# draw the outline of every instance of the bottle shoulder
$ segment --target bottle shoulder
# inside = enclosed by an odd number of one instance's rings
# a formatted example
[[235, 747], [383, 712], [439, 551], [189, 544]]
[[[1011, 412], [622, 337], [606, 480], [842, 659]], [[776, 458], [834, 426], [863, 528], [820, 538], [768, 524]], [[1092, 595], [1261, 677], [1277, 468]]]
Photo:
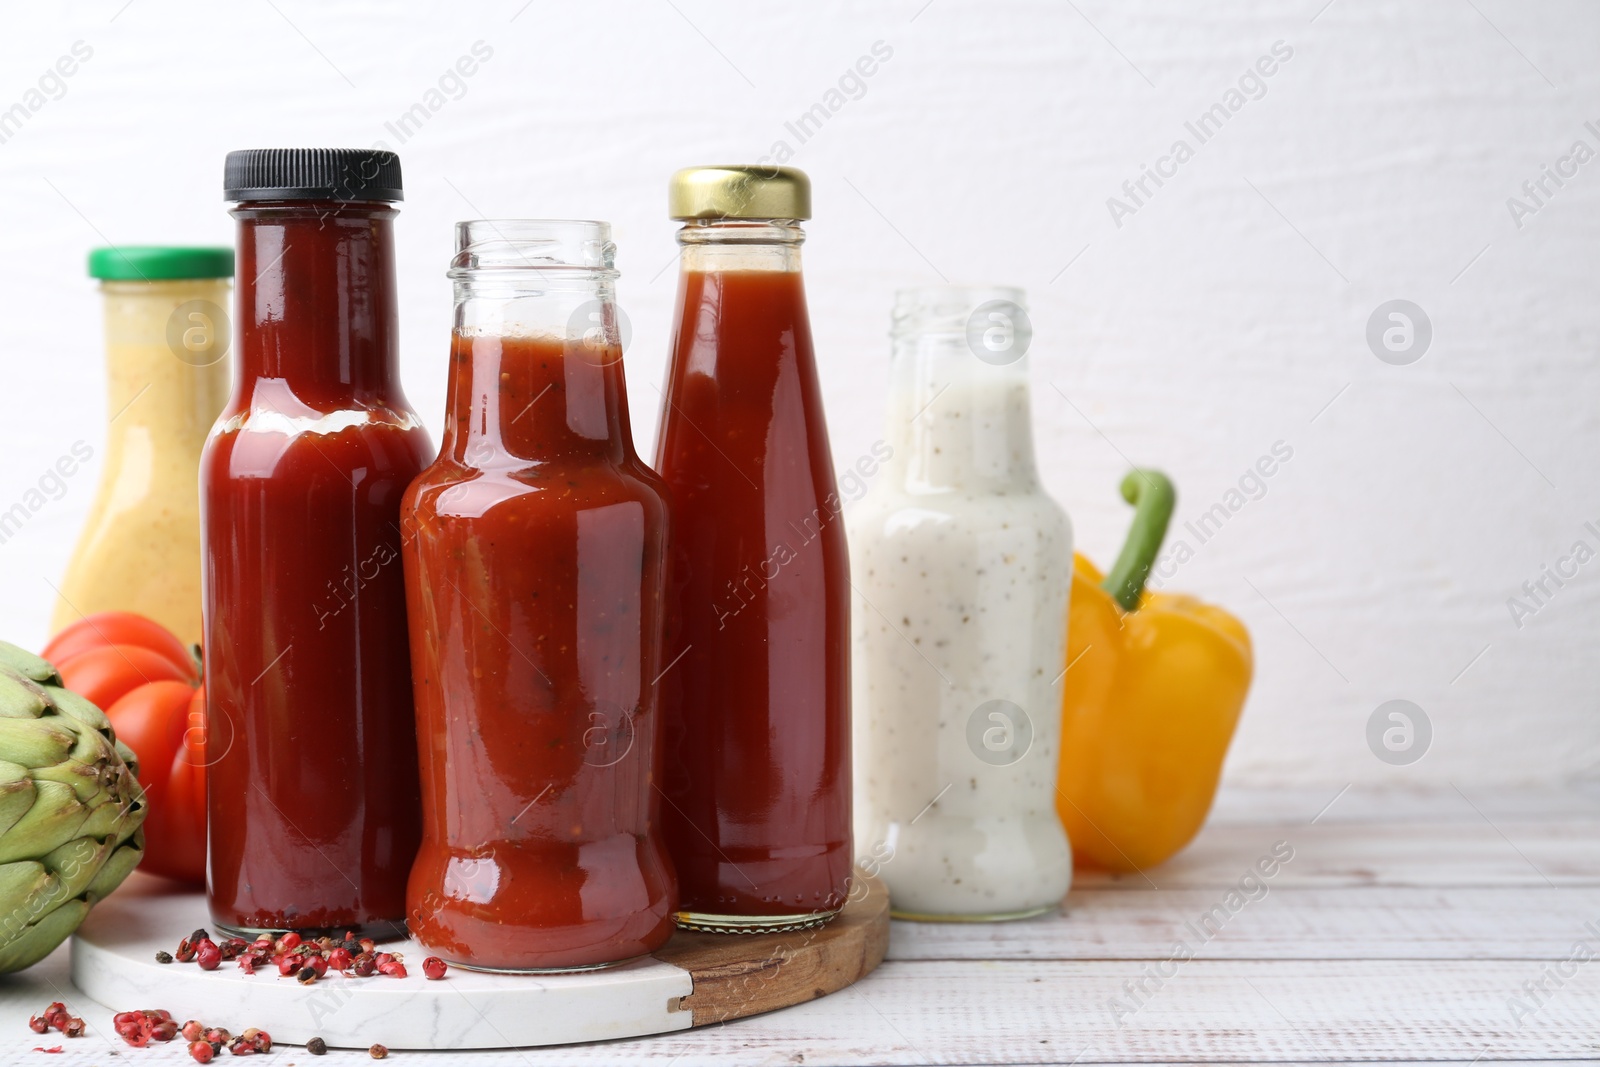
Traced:
[[647, 516], [660, 520], [666, 515], [668, 494], [660, 478], [641, 463], [554, 461], [535, 463], [516, 462], [481, 466], [464, 463], [443, 453], [409, 486], [403, 507], [424, 516], [481, 518], [491, 510], [501, 511], [578, 512], [632, 503], [638, 504]]
[[848, 513], [852, 533], [891, 529], [909, 530], [926, 525], [978, 530], [1003, 527], [1020, 523], [1071, 532], [1070, 520], [1061, 505], [1038, 484], [1013, 490], [909, 490], [901, 486], [874, 485]]
[[430, 435], [413, 412], [365, 409], [292, 416], [253, 409], [245, 411], [224, 411], [208, 436], [201, 455], [202, 478], [208, 482], [223, 480], [296, 479], [310, 483], [333, 477], [352, 481], [381, 479], [410, 481], [435, 457]]

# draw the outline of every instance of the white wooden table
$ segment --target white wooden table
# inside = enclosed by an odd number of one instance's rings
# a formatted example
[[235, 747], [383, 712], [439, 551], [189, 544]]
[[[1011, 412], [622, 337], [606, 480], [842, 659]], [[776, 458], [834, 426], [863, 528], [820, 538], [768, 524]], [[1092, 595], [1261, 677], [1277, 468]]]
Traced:
[[[1079, 875], [1061, 913], [1029, 922], [984, 926], [895, 923], [888, 961], [870, 978], [847, 991], [798, 1007], [705, 1030], [600, 1045], [472, 1054], [394, 1052], [391, 1059], [520, 1064], [1013, 1064], [1342, 1061], [1439, 1062], [1600, 1060], [1600, 959], [1600, 894], [1600, 791], [1499, 791], [1462, 788], [1420, 792], [1321, 789], [1225, 792], [1208, 827], [1189, 851], [1145, 876]], [[83, 1011], [92, 1033], [77, 1040], [40, 1039], [25, 1028], [25, 1016], [57, 998], [73, 1003], [64, 950], [27, 973], [0, 981], [0, 1063], [192, 1063], [177, 1043], [150, 1051], [121, 1047], [103, 1010]], [[315, 1061], [301, 1049], [282, 1048], [266, 1065], [370, 1062], [364, 1053], [337, 1053]], [[1294, 852], [1272, 877], [1239, 884], [1279, 841]], [[164, 1006], [183, 1019], [188, 1006], [164, 1003], [155, 989], [145, 1007]], [[60, 1057], [29, 1052], [39, 1044], [64, 1046]]]

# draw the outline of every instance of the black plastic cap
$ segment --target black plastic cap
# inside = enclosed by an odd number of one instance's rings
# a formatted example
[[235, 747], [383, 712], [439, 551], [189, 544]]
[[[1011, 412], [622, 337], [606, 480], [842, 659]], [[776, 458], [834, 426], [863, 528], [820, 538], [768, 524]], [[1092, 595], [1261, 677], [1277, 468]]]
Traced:
[[401, 166], [396, 153], [372, 149], [306, 149], [261, 149], [232, 151], [225, 157], [224, 200], [242, 202], [273, 200], [321, 200], [375, 202], [403, 201]]

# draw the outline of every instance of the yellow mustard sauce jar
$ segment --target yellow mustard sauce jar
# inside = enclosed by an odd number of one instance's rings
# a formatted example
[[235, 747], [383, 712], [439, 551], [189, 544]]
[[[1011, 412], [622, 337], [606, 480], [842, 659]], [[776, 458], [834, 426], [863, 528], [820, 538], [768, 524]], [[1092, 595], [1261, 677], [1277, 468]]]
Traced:
[[187, 644], [201, 640], [201, 573], [198, 467], [202, 446], [227, 397], [230, 381], [230, 330], [228, 312], [235, 261], [231, 247], [124, 247], [94, 249], [88, 260], [89, 275], [99, 280], [103, 298], [109, 418], [99, 487], [64, 578], [51, 622], [52, 634], [87, 614], [111, 610], [137, 612], [165, 626]]

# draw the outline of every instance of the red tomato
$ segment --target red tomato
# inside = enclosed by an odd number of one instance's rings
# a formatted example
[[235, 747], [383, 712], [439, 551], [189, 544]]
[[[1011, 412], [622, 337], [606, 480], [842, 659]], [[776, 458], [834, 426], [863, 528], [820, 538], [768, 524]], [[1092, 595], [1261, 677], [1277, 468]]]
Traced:
[[155, 682], [174, 681], [193, 687], [193, 677], [160, 653], [135, 645], [110, 645], [81, 651], [55, 664], [67, 688], [105, 709], [136, 688]]
[[43, 658], [60, 667], [63, 662], [83, 651], [109, 645], [133, 645], [161, 654], [184, 672], [186, 677], [198, 681], [198, 672], [194, 655], [178, 638], [159, 624], [143, 616], [129, 612], [103, 612], [87, 616], [66, 627], [54, 636], [40, 654]]
[[149, 813], [144, 825], [146, 840], [144, 870], [184, 881], [203, 882], [205, 875], [205, 747], [203, 691], [179, 681], [156, 681], [136, 687], [105, 710], [118, 737], [135, 750], [140, 760], [139, 782], [146, 790]]
[[206, 820], [205, 772], [207, 743], [205, 702], [195, 659], [170, 632], [144, 617], [123, 611], [92, 615], [58, 633], [42, 654], [56, 666], [67, 687], [104, 709], [118, 737], [132, 748], [139, 758], [139, 781], [145, 790], [149, 811], [145, 824], [145, 855], [141, 866], [148, 872], [199, 884], [205, 880]]
[[[168, 804], [170, 816], [163, 827], [171, 830], [166, 843], [172, 861], [163, 865], [170, 877], [201, 884], [205, 883], [207, 852], [207, 790], [206, 781], [208, 728], [208, 713], [203, 687], [194, 691], [187, 709], [182, 748], [177, 755], [168, 785]], [[232, 742], [231, 733], [226, 733], [221, 742]]]

